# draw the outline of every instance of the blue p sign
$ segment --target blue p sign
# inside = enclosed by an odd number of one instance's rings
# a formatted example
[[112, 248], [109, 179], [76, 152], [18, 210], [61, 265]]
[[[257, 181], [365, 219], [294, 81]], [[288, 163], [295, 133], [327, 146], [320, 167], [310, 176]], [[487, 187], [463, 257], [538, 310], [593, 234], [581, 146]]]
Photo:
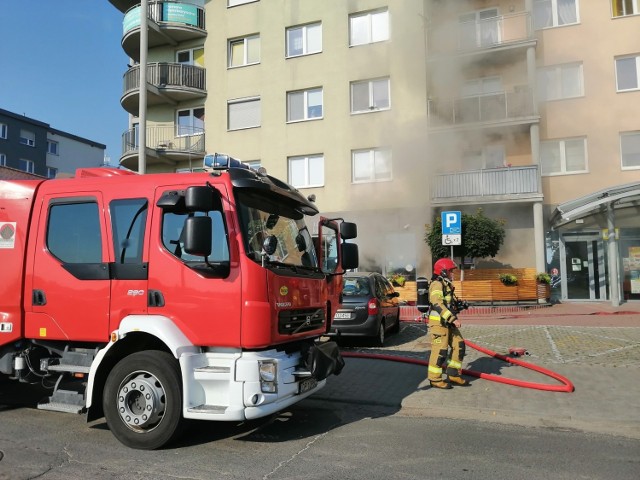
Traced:
[[445, 211], [441, 212], [442, 232], [443, 235], [461, 235], [461, 211]]

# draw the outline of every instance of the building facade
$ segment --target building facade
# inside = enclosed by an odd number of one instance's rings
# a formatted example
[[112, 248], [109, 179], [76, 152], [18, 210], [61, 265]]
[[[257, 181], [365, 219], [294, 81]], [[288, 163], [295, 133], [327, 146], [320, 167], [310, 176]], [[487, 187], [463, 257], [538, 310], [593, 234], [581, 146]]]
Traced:
[[107, 146], [54, 128], [47, 123], [5, 110], [0, 109], [0, 166], [21, 171], [43, 177], [54, 178], [59, 175], [70, 176], [74, 174], [77, 168], [102, 166]]
[[[123, 48], [133, 61], [124, 76], [122, 104], [132, 117], [123, 137], [122, 166], [138, 169], [140, 136], [145, 137], [145, 172], [200, 168], [205, 153], [222, 152], [264, 168], [316, 198], [323, 215], [348, 218], [358, 223], [362, 268], [390, 272], [405, 271], [428, 275], [431, 258], [424, 239], [425, 229], [444, 210], [475, 213], [480, 207], [488, 217], [505, 219], [507, 236], [496, 259], [475, 262], [475, 266], [534, 267], [557, 274], [559, 299], [633, 299], [640, 288], [633, 280], [640, 271], [637, 210], [633, 185], [640, 181], [640, 126], [636, 112], [640, 101], [639, 8], [634, 1], [536, 0], [329, 0], [267, 1], [263, 0], [149, 1], [147, 24], [145, 129], [140, 129], [140, 0], [110, 0], [123, 14]], [[624, 193], [624, 197], [604, 205], [589, 196], [602, 191]], [[579, 205], [580, 218], [568, 217], [569, 208]]]

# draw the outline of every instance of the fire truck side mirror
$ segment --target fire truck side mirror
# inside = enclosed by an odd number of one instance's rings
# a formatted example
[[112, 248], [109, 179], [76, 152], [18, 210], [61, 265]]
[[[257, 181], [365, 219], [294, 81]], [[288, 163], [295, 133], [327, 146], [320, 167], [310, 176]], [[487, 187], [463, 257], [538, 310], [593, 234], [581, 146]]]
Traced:
[[424, 277], [418, 277], [416, 280], [417, 294], [417, 298], [416, 307], [421, 313], [425, 313], [429, 312], [430, 307], [429, 296], [429, 280]]
[[354, 269], [358, 268], [359, 264], [359, 256], [358, 245], [353, 243], [342, 243], [342, 252], [341, 265], [344, 270]]
[[340, 225], [340, 235], [343, 240], [353, 239], [357, 237], [357, 224], [350, 222], [342, 222]]
[[212, 219], [207, 216], [195, 216], [186, 218], [184, 228], [184, 245], [183, 249], [187, 254], [204, 257], [208, 257], [211, 253], [212, 245]]
[[206, 212], [214, 210], [221, 211], [222, 209], [222, 204], [219, 192], [214, 188], [207, 186], [191, 186], [186, 189], [185, 196], [185, 206], [188, 211], [193, 211]]

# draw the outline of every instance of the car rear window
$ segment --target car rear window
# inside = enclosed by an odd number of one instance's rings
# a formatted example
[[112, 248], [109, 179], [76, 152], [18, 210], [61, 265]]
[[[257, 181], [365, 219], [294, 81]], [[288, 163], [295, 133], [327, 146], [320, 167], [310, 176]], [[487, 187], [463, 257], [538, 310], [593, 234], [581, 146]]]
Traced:
[[365, 277], [359, 277], [355, 278], [344, 278], [343, 285], [343, 295], [348, 296], [354, 296], [369, 295], [370, 291], [368, 282]]

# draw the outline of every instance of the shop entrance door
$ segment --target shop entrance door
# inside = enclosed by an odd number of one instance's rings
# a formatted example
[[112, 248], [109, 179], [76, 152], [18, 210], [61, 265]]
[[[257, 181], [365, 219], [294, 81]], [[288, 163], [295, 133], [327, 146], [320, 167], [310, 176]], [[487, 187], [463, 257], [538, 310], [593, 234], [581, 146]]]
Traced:
[[563, 236], [561, 251], [561, 262], [564, 267], [562, 282], [563, 298], [570, 300], [607, 300], [607, 278], [604, 246], [599, 234], [585, 234], [573, 235], [569, 234]]

